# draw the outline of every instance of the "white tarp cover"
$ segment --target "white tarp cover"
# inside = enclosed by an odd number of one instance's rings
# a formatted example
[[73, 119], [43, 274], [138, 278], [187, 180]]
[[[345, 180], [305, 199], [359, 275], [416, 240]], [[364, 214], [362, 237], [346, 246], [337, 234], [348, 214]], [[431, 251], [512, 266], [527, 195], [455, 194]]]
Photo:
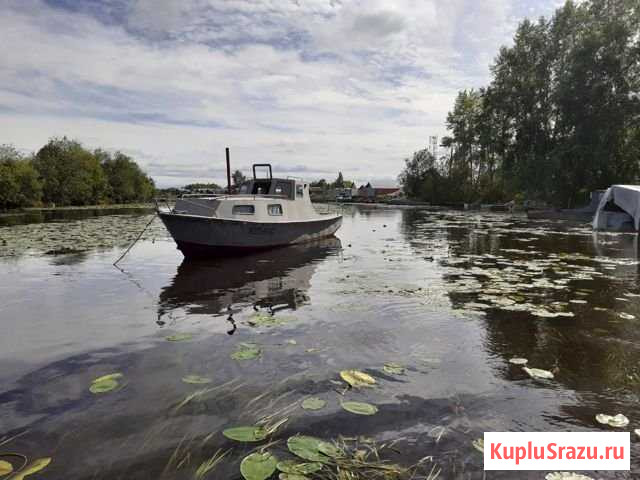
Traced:
[[593, 229], [600, 230], [606, 229], [606, 220], [601, 213], [609, 201], [613, 201], [613, 203], [629, 214], [633, 219], [636, 231], [640, 228], [640, 186], [630, 185], [612, 185], [602, 196], [598, 208], [596, 211], [593, 222]]

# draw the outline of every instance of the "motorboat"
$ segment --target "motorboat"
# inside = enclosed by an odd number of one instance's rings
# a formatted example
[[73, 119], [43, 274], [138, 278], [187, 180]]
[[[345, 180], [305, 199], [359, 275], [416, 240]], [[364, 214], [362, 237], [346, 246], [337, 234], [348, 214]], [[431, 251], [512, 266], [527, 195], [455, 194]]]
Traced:
[[[253, 179], [243, 183], [235, 194], [192, 196], [186, 195], [177, 199], [173, 208], [164, 209], [158, 208], [158, 214], [185, 257], [208, 256], [222, 256], [240, 254], [312, 241], [331, 236], [338, 230], [342, 222], [342, 215], [334, 212], [319, 213], [314, 207], [310, 199], [309, 184], [298, 178], [273, 178], [271, 164], [254, 164], [253, 169]], [[257, 177], [257, 168], [268, 170], [268, 176]]]

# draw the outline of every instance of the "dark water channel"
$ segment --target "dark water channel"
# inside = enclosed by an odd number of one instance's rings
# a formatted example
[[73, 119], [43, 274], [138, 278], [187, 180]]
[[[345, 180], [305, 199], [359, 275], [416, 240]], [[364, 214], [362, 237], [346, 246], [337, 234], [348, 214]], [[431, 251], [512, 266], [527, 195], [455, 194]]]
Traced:
[[[32, 458], [51, 457], [53, 462], [34, 479], [191, 479], [199, 465], [219, 450], [234, 449], [205, 479], [240, 479], [239, 461], [256, 447], [227, 440], [220, 431], [231, 426], [250, 425], [266, 417], [289, 418], [271, 440], [302, 433], [329, 439], [358, 437], [381, 444], [396, 442], [387, 459], [408, 466], [430, 455], [442, 471], [439, 478], [544, 478], [545, 472], [483, 472], [482, 456], [471, 444], [486, 431], [611, 431], [595, 421], [595, 414], [624, 414], [630, 421], [627, 432], [640, 427], [640, 294], [637, 235], [594, 235], [588, 226], [529, 221], [520, 216], [362, 207], [350, 207], [336, 238], [243, 258], [185, 262], [158, 221], [116, 270], [111, 264], [150, 218], [144, 215], [118, 215], [0, 227], [0, 439], [18, 436], [0, 447], [0, 453], [18, 452]], [[345, 392], [338, 372], [354, 368], [368, 373], [378, 381], [375, 387]], [[118, 389], [100, 395], [89, 392], [92, 379], [115, 372], [123, 373]], [[512, 357], [526, 357], [530, 366], [555, 372], [553, 380], [535, 380], [509, 361]], [[341, 409], [340, 400], [365, 401], [378, 407], [376, 415], [358, 416]], [[245, 343], [256, 344], [261, 352], [256, 359], [236, 360], [230, 356]], [[318, 411], [303, 410], [298, 403], [311, 395], [328, 402]], [[640, 469], [640, 444], [632, 433], [632, 472]], [[635, 478], [632, 473], [590, 472], [594, 478]], [[386, 361], [407, 367], [401, 376], [383, 371]], [[274, 325], [256, 325], [255, 316], [274, 313]], [[206, 378], [207, 384], [185, 383], [188, 374]], [[280, 442], [271, 451], [283, 456], [287, 447]], [[178, 334], [190, 334], [180, 342], [166, 339]], [[56, 255], [65, 246], [72, 253]]]

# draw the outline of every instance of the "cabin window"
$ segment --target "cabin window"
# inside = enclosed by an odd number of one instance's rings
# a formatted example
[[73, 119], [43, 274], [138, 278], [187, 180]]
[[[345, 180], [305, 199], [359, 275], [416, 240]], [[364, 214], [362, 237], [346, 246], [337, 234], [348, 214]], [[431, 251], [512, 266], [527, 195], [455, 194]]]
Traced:
[[238, 214], [243, 215], [253, 215], [255, 211], [255, 209], [253, 205], [234, 205], [232, 211], [234, 215]]
[[283, 213], [282, 206], [279, 204], [271, 204], [273, 205], [268, 205], [268, 214], [274, 216], [281, 216]]
[[304, 190], [302, 185], [297, 185], [296, 188], [296, 195], [300, 197], [304, 196], [303, 195]]
[[291, 182], [277, 182], [276, 184], [274, 193], [277, 195], [281, 195], [286, 197], [288, 198], [292, 198], [292, 194], [293, 195]]
[[249, 185], [247, 184], [243, 184], [240, 188], [240, 193], [243, 194], [247, 194], [249, 190]]

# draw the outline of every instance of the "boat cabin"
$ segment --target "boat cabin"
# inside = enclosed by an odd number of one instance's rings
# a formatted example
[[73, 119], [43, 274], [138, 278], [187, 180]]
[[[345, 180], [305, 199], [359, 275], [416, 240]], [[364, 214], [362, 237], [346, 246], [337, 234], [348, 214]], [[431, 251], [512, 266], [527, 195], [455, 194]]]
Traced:
[[[178, 199], [173, 212], [180, 214], [239, 220], [243, 221], [270, 222], [302, 221], [316, 218], [320, 215], [314, 210], [309, 194], [309, 185], [300, 179], [292, 178], [273, 178], [270, 164], [255, 164], [253, 168], [253, 179], [245, 182], [240, 186], [238, 193], [231, 195], [214, 195], [198, 197], [189, 196]], [[256, 168], [264, 168], [268, 169], [268, 175], [261, 177], [257, 175]]]

